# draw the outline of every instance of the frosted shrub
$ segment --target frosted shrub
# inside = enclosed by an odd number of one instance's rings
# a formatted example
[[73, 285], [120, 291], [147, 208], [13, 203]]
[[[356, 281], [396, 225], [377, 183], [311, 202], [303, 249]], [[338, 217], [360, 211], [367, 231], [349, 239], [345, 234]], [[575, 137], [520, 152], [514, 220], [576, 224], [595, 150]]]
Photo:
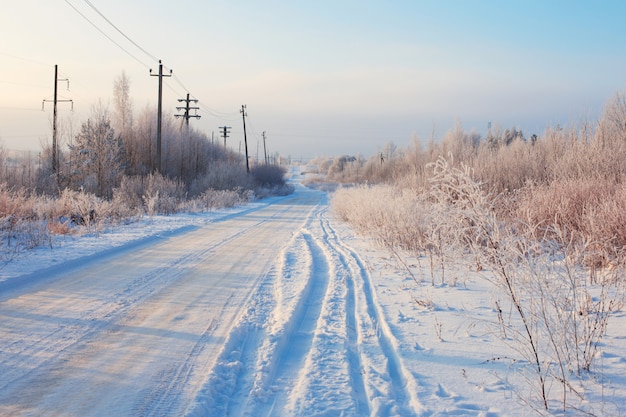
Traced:
[[250, 174], [254, 182], [254, 190], [257, 198], [264, 198], [270, 196], [281, 196], [288, 195], [294, 192], [295, 189], [293, 185], [287, 184], [285, 179], [286, 171], [284, 167], [277, 165], [272, 165], [264, 164], [255, 166], [250, 170]]
[[145, 211], [148, 215], [161, 214], [170, 214], [176, 212], [178, 208], [185, 200], [185, 193], [183, 184], [158, 174], [151, 174], [147, 176], [124, 177], [121, 182], [120, 186], [114, 190], [113, 202], [121, 207], [121, 214], [125, 213], [132, 216], [139, 215]]
[[574, 385], [582, 383], [582, 379], [572, 382], [571, 373], [580, 374], [591, 370], [599, 342], [604, 336], [609, 317], [623, 306], [623, 284], [617, 273], [600, 281], [596, 286], [586, 282], [587, 275], [576, 256], [584, 252], [569, 235], [566, 227], [551, 226], [554, 239], [537, 240], [532, 232], [538, 226], [528, 225], [519, 227], [512, 223], [504, 224], [497, 217], [491, 201], [472, 177], [468, 167], [454, 168], [441, 158], [433, 166], [433, 176], [429, 193], [435, 205], [434, 210], [449, 220], [449, 225], [440, 226], [441, 233], [446, 241], [472, 251], [481, 263], [493, 273], [491, 281], [499, 291], [506, 306], [499, 309], [517, 313], [505, 320], [500, 313], [499, 321], [503, 331], [503, 338], [532, 368], [536, 377], [530, 399], [539, 401], [546, 410], [550, 408], [550, 403], [558, 398], [550, 396], [549, 387], [556, 381], [562, 388], [560, 400], [563, 410], [580, 405], [570, 403], [569, 394], [579, 392]]
[[[484, 245], [484, 237], [473, 228], [479, 222], [486, 227], [494, 228], [489, 224], [491, 219], [483, 217], [491, 215], [491, 207], [486, 195], [482, 192], [480, 184], [473, 179], [470, 168], [463, 164], [460, 169], [449, 165], [446, 159], [440, 157], [436, 162], [428, 166], [434, 172], [429, 179], [430, 187], [428, 191], [429, 210], [430, 214], [429, 231], [427, 238], [429, 253], [431, 257], [431, 272], [433, 268], [433, 253], [439, 257], [442, 277], [441, 281], [445, 282], [445, 264], [446, 258], [462, 255], [463, 251], [478, 245]], [[481, 268], [480, 260], [477, 260], [477, 269]]]
[[[9, 259], [23, 249], [32, 247], [34, 240], [38, 240], [42, 232], [39, 228], [33, 228], [28, 230], [28, 221], [25, 219], [32, 219], [33, 222], [37, 221], [39, 227], [40, 223], [33, 216], [32, 200], [26, 196], [23, 191], [13, 192], [7, 189], [3, 184], [0, 188], [0, 242], [1, 246], [0, 255], [0, 260], [5, 260]], [[28, 236], [28, 232], [35, 232], [36, 236]]]
[[9, 190], [3, 183], [0, 187], [0, 262], [5, 262], [20, 254], [23, 251], [50, 242], [50, 234], [46, 224], [38, 215], [36, 204], [38, 199], [27, 195], [24, 189], [16, 191]]
[[246, 171], [245, 165], [241, 164], [234, 164], [227, 161], [215, 161], [206, 174], [194, 180], [190, 188], [190, 193], [194, 196], [199, 195], [207, 189], [224, 190], [232, 190], [240, 187], [252, 189], [253, 184]]
[[46, 223], [39, 220], [25, 220], [10, 216], [1, 220], [0, 227], [0, 264], [7, 262], [19, 255], [25, 250], [32, 249], [38, 246], [51, 243], [51, 235]]
[[150, 194], [146, 194], [143, 198], [146, 212], [151, 218], [155, 215], [159, 214], [158, 208], [159, 200], [159, 189]]
[[136, 220], [144, 213], [139, 209], [130, 207], [122, 202], [118, 201], [114, 198], [111, 200], [104, 200], [100, 201], [97, 211], [97, 218], [100, 223], [106, 223], [115, 224], [119, 222], [128, 222]]
[[101, 200], [93, 194], [86, 193], [82, 191], [75, 191], [68, 189], [64, 189], [55, 201], [51, 215], [49, 219], [52, 222], [59, 222], [74, 226], [83, 226], [88, 230], [96, 229], [98, 220], [98, 210]]
[[419, 252], [423, 245], [425, 231], [424, 227], [425, 211], [418, 195], [410, 190], [401, 190], [392, 186], [376, 186], [370, 187], [362, 186], [354, 188], [340, 188], [333, 195], [331, 203], [333, 209], [342, 219], [351, 223], [361, 232], [371, 235], [383, 244], [393, 248], [400, 248]]
[[0, 184], [0, 216], [3, 218], [11, 217], [16, 218], [32, 218], [35, 214], [35, 205], [36, 199], [28, 195], [24, 189], [18, 189], [17, 191], [8, 189], [6, 184]]
[[142, 197], [145, 193], [146, 181], [146, 177], [142, 176], [124, 176], [121, 181], [119, 187], [113, 190], [113, 200], [116, 205], [123, 206], [132, 211], [136, 210], [139, 213], [143, 213], [143, 202]]
[[555, 225], [560, 230], [568, 230], [568, 239], [573, 239], [579, 242], [593, 242], [584, 246], [588, 256], [585, 260], [586, 264], [593, 255], [592, 251], [606, 253], [602, 262], [596, 262], [598, 267], [605, 266], [612, 261], [618, 261], [626, 245], [626, 185], [600, 179], [583, 179], [571, 180], [563, 179], [544, 186], [532, 186], [522, 190], [518, 197], [517, 216], [530, 224], [534, 224], [552, 238], [559, 238], [553, 233]]
[[272, 165], [262, 164], [251, 167], [250, 173], [257, 186], [265, 187], [268, 188], [284, 186], [285, 184], [285, 178], [286, 170], [282, 167], [278, 165]]
[[507, 146], [499, 146], [494, 148], [488, 143], [483, 143], [479, 148], [475, 159], [472, 165], [475, 177], [481, 181], [491, 192], [498, 193], [515, 190], [523, 187], [528, 181], [539, 183], [546, 180], [546, 167], [550, 166], [544, 160], [545, 153], [537, 146], [518, 138]]
[[246, 204], [254, 198], [254, 195], [251, 190], [211, 190], [209, 189], [194, 199], [186, 202], [182, 207], [183, 210], [192, 212], [213, 210], [213, 209], [233, 207], [237, 205]]
[[147, 183], [143, 199], [149, 214], [171, 214], [176, 212], [180, 204], [184, 201], [185, 197], [184, 184], [171, 180], [160, 175], [149, 175], [147, 178]]
[[50, 230], [56, 233], [68, 233], [73, 230], [99, 231], [103, 226], [130, 217], [129, 207], [115, 201], [110, 202], [89, 193], [64, 189], [57, 199], [43, 196], [37, 198], [37, 205], [40, 217], [48, 222]]

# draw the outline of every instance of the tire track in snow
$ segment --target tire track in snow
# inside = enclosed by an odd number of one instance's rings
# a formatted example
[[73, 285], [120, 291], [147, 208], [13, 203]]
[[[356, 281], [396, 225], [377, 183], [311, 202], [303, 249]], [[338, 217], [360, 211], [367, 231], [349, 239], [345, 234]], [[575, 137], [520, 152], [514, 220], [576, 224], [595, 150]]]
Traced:
[[198, 393], [194, 402], [186, 411], [185, 415], [189, 417], [231, 416], [243, 415], [241, 409], [245, 406], [233, 400], [250, 395], [254, 370], [247, 365], [256, 362], [262, 340], [267, 337], [266, 324], [272, 310], [276, 305], [271, 294], [272, 275], [267, 271], [262, 279], [257, 292], [253, 294], [239, 317], [234, 319], [223, 347], [218, 355], [217, 359], [204, 384]]
[[378, 304], [371, 279], [360, 257], [340, 240], [327, 217], [328, 207], [324, 203], [315, 209], [303, 228], [283, 249], [275, 266], [263, 282], [248, 311], [232, 331], [205, 387], [188, 416], [222, 416], [357, 415], [421, 415], [425, 413], [417, 397], [419, 387], [413, 376], [404, 368], [395, 339]]
[[342, 267], [341, 275], [343, 276], [346, 288], [345, 297], [345, 314], [346, 336], [345, 342], [347, 362], [348, 361], [350, 382], [357, 415], [369, 415], [371, 407], [367, 396], [363, 374], [363, 366], [358, 346], [359, 342], [355, 287], [354, 276], [353, 271], [339, 247], [336, 237], [331, 227], [327, 218], [323, 218], [320, 212], [320, 222], [323, 232], [324, 241], [328, 248], [336, 254]]
[[299, 374], [310, 351], [320, 315], [322, 310], [322, 305], [329, 283], [329, 266], [321, 249], [308, 232], [304, 232], [303, 237], [306, 243], [308, 253], [312, 261], [308, 275], [306, 287], [302, 291], [295, 309], [277, 337], [270, 361], [265, 367], [268, 371], [265, 375], [261, 374], [256, 386], [256, 391], [268, 394], [267, 402], [271, 404], [268, 415], [275, 415], [273, 409], [281, 410], [285, 408], [289, 393], [284, 390], [277, 390], [276, 386], [291, 387], [294, 382], [298, 380]]
[[[268, 391], [263, 383], [267, 379], [279, 338], [279, 334], [284, 331], [285, 320], [302, 300], [301, 294], [309, 277], [302, 279], [303, 271], [309, 271], [311, 267], [310, 255], [301, 256], [302, 252], [307, 253], [307, 244], [302, 232], [293, 233], [291, 238], [281, 250], [273, 267], [265, 273], [259, 285], [258, 291], [251, 297], [240, 317], [236, 320], [212, 369], [209, 374], [205, 383], [198, 393], [196, 399], [186, 412], [186, 416], [193, 416], [258, 415], [258, 413], [246, 411], [246, 408], [255, 408], [254, 404], [263, 404], [267, 402]], [[312, 209], [303, 221], [310, 222], [311, 212], [316, 209]]]
[[316, 244], [322, 249], [324, 260], [329, 265], [329, 287], [324, 298], [322, 312], [318, 320], [312, 345], [294, 388], [290, 394], [290, 400], [285, 410], [287, 415], [368, 415], [370, 407], [364, 387], [360, 359], [356, 349], [357, 339], [354, 326], [350, 329], [348, 324], [355, 321], [354, 306], [354, 285], [350, 286], [350, 272], [341, 261], [341, 256], [329, 241], [325, 226], [328, 207], [324, 207], [315, 213], [315, 223], [311, 228]]
[[[293, 415], [288, 396], [296, 386], [307, 386], [305, 364], [311, 353], [314, 341], [317, 336], [320, 317], [329, 289], [330, 273], [326, 254], [308, 229], [314, 220], [310, 215], [305, 226], [288, 244], [281, 254], [277, 266], [264, 281], [253, 305], [230, 335], [215, 368], [193, 407], [188, 412], [188, 416], [213, 415]], [[319, 212], [319, 206], [314, 211]]]
[[[418, 398], [419, 386], [412, 375], [403, 364], [397, 348], [398, 344], [384, 316], [382, 309], [376, 299], [375, 291], [369, 274], [358, 254], [341, 241], [328, 221], [323, 223], [324, 233], [330, 246], [334, 248], [340, 256], [341, 262], [350, 273], [349, 279], [354, 287], [353, 279], [358, 278], [367, 316], [358, 318], [358, 312], [351, 312], [352, 302], [359, 302], [350, 298], [350, 283], [348, 283], [347, 308], [348, 331], [349, 333], [348, 344], [353, 342], [355, 335], [362, 344], [368, 341], [368, 321], [376, 336], [378, 346], [386, 363], [386, 371], [391, 384], [391, 389], [380, 389], [381, 380], [372, 375], [372, 369], [361, 371], [369, 357], [375, 356], [365, 347], [357, 348], [358, 353], [356, 357], [354, 350], [348, 349], [351, 366], [351, 374], [355, 383], [359, 385], [363, 383], [369, 390], [368, 401], [374, 408], [371, 413], [377, 415], [421, 415], [425, 412]], [[358, 331], [351, 330], [354, 315], [354, 322], [359, 322]], [[390, 398], [376, 398], [386, 392]], [[363, 378], [359, 375], [363, 371]]]
[[[214, 386], [205, 384], [198, 394], [195, 402], [189, 406], [185, 412], [188, 415], [228, 415], [228, 400], [234, 391], [240, 386], [244, 371], [241, 365], [245, 358], [252, 355], [256, 338], [261, 327], [256, 324], [264, 321], [258, 319], [265, 307], [265, 303], [253, 303], [252, 299], [264, 293], [263, 287], [267, 286], [268, 267], [260, 275], [258, 286], [250, 290], [246, 301], [243, 305], [248, 307], [229, 322], [225, 322], [221, 319], [213, 319], [212, 323], [195, 345], [185, 361], [164, 372], [159, 378], [162, 383], [152, 388], [142, 403], [149, 405], [149, 409], [142, 408], [140, 415], [163, 415], [163, 410], [173, 409], [172, 398], [168, 398], [164, 393], [176, 392], [176, 387], [186, 382], [191, 376], [194, 358], [200, 355], [204, 349], [206, 340], [213, 337], [213, 331], [218, 325], [229, 330], [227, 339], [215, 366], [218, 370], [210, 379]], [[272, 219], [279, 218], [290, 211], [291, 207], [287, 206], [277, 211], [270, 216], [257, 219], [251, 226], [242, 229], [207, 249], [207, 252], [211, 252], [252, 231], [258, 226], [271, 223]], [[215, 396], [222, 399], [222, 405], [209, 397]], [[216, 317], [223, 317], [222, 313]]]

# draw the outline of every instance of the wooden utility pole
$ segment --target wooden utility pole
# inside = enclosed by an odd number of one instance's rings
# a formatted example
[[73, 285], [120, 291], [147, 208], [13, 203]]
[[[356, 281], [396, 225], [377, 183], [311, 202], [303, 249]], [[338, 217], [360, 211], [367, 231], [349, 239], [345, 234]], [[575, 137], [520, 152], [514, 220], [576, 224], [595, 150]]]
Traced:
[[162, 111], [162, 82], [163, 77], [171, 77], [173, 71], [170, 69], [169, 75], [163, 75], [163, 66], [161, 60], [159, 60], [159, 74], [152, 74], [152, 69], [150, 69], [150, 76], [159, 76], [158, 85], [158, 99], [157, 130], [156, 169], [157, 173], [161, 171], [161, 133]]
[[222, 136], [224, 140], [224, 148], [226, 148], [226, 139], [228, 138], [230, 131], [228, 130], [232, 128], [229, 126], [220, 126], [219, 129], [222, 129]]
[[246, 105], [242, 105], [242, 107], [240, 111], [242, 115], [243, 121], [244, 140], [245, 146], [245, 150], [246, 166], [247, 172], [249, 175], [250, 170], [249, 166], [248, 153], [248, 147], [247, 142], [246, 129], [245, 118], [247, 114], [246, 111]]
[[262, 133], [263, 140], [264, 152], [265, 160], [265, 164], [268, 165], [268, 160], [266, 144], [266, 133], [264, 130]]
[[190, 110], [192, 110], [196, 113], [199, 107], [194, 106], [190, 106], [190, 102], [196, 103], [199, 101], [196, 99], [190, 99], [190, 95], [188, 92], [185, 99], [178, 99], [179, 102], [186, 102], [185, 106], [179, 106], [175, 108], [180, 111], [184, 109], [184, 114], [177, 114], [173, 115], [177, 118], [184, 117], [186, 126], [185, 135], [180, 134], [182, 139], [181, 144], [181, 150], [180, 154], [181, 158], [180, 165], [180, 178], [183, 178], [185, 161], [186, 157], [185, 146], [185, 140], [182, 136], [187, 136], [187, 141], [191, 142], [190, 141], [189, 119], [193, 117], [198, 119], [202, 116], [195, 114], [193, 115], [190, 114]]
[[[54, 93], [52, 103], [53, 101], [53, 121], [52, 144], [51, 166], [52, 170], [55, 175], [58, 185], [59, 174], [58, 151], [57, 128], [57, 102], [72, 102], [72, 111], [73, 109], [73, 101], [70, 99], [58, 100], [57, 95], [57, 89], [58, 81], [63, 81], [67, 82], [67, 88], [69, 91], [69, 79], [58, 79], [58, 65], [55, 65], [54, 70]], [[44, 106], [45, 102], [50, 102], [51, 100], [44, 99], [42, 103], [42, 111]]]

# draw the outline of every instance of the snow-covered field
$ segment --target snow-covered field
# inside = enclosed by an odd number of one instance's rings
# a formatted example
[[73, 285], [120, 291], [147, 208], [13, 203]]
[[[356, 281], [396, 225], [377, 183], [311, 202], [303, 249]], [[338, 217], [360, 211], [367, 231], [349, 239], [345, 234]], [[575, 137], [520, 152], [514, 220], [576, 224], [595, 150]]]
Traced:
[[[402, 262], [335, 219], [329, 210], [327, 194], [298, 185], [293, 195], [268, 199], [238, 208], [203, 214], [157, 217], [94, 235], [59, 238], [52, 248], [40, 248], [0, 269], [0, 415], [33, 416], [282, 416], [289, 415], [362, 416], [467, 416], [537, 415], [526, 400], [531, 397], [532, 377], [515, 360], [515, 351], [500, 338], [490, 284], [461, 261], [445, 274], [456, 274], [458, 285], [432, 285], [425, 260], [407, 258], [410, 275]], [[626, 409], [626, 316], [620, 312], [611, 322], [592, 376], [584, 383], [584, 404], [597, 415], [622, 415]]]

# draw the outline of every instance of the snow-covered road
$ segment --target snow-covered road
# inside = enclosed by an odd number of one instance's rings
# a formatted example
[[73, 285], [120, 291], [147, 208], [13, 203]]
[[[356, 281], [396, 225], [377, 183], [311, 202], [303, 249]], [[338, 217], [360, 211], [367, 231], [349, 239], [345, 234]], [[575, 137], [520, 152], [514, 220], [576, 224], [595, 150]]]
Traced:
[[[30, 279], [7, 281], [0, 288], [0, 415], [124, 416], [235, 415], [272, 415], [328, 413], [366, 414], [415, 413], [420, 407], [382, 315], [367, 274], [358, 256], [338, 240], [328, 219], [326, 194], [301, 187], [291, 196], [225, 216], [206, 225], [99, 256], [29, 275]], [[369, 362], [383, 364], [391, 378], [362, 372]]]
[[[40, 248], [0, 269], [0, 415], [5, 416], [393, 416], [495, 416], [533, 414], [526, 390], [530, 380], [513, 358], [516, 351], [498, 334], [490, 282], [461, 262], [445, 271], [457, 284], [433, 284], [426, 260], [411, 258], [399, 264], [395, 258], [330, 215], [327, 194], [298, 185], [294, 194], [217, 212], [144, 219], [136, 223], [78, 237], [60, 237], [53, 248]], [[620, 415], [626, 403], [626, 314], [619, 312], [610, 326], [594, 375], [603, 375], [599, 382], [591, 378], [583, 381], [586, 406], [598, 415]]]
[[293, 230], [291, 238], [281, 245], [273, 264], [263, 279], [244, 315], [230, 334], [209, 379], [200, 392], [191, 415], [402, 415], [407, 416], [416, 415], [420, 410], [415, 382], [404, 367], [395, 347], [396, 343], [377, 303], [370, 278], [359, 256], [339, 240], [328, 218], [325, 197], [309, 191], [310, 195], [319, 195], [317, 204], [311, 207], [303, 222]]

